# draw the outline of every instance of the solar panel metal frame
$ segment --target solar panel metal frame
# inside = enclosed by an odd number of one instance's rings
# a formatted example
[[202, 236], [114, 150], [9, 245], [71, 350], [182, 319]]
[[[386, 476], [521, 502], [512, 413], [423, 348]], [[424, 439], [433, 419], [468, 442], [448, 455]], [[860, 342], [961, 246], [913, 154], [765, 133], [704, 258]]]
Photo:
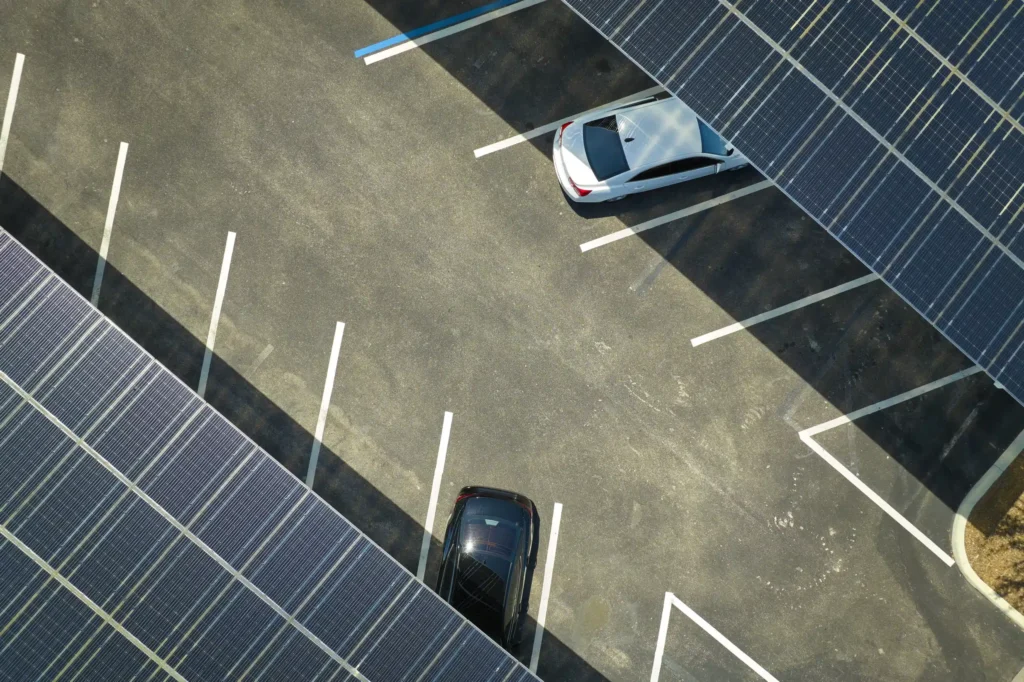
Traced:
[[185, 680], [248, 679], [371, 680], [422, 679], [520, 681], [537, 679], [212, 408], [0, 228], [0, 569], [7, 578], [0, 588], [0, 680], [61, 674], [72, 680]]

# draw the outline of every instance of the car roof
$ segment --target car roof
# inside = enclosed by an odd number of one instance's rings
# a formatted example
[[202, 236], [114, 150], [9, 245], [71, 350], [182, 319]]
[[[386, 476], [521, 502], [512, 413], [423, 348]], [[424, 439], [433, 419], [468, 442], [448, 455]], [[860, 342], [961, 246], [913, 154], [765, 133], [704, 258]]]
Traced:
[[672, 97], [616, 112], [619, 134], [630, 170], [638, 170], [702, 153], [702, 142], [696, 114], [677, 98]]

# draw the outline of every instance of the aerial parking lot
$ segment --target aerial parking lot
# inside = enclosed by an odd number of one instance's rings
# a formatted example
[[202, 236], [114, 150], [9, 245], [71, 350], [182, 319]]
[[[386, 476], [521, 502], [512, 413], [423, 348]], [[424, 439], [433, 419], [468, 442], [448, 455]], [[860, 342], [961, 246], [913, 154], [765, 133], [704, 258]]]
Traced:
[[0, 224], [415, 575], [434, 585], [445, 521], [461, 487], [480, 485], [522, 492], [538, 506], [542, 531], [525, 635], [514, 655], [546, 680], [995, 680], [1009, 682], [1024, 665], [1024, 634], [969, 585], [954, 565], [951, 526], [964, 496], [1021, 432], [1024, 409], [754, 168], [709, 176], [608, 204], [578, 205], [562, 194], [550, 156], [557, 128], [585, 112], [664, 91], [559, 1], [402, 3], [398, 0], [255, 4], [232, 0], [206, 5], [26, 3], [3, 10], [0, 32], [0, 93], [13, 85], [0, 161]]

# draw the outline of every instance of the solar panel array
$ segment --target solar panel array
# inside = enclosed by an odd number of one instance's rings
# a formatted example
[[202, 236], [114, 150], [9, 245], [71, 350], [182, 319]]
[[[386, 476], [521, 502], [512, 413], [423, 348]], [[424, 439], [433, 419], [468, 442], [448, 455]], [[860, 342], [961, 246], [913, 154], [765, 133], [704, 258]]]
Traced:
[[0, 641], [0, 680], [191, 680], [371, 680], [520, 681], [536, 679], [169, 373], [5, 232], [0, 229]]
[[1024, 403], [1024, 151], [1024, 3], [1017, 0], [923, 2], [903, 0], [564, 0], [569, 6], [748, 156], [754, 165], [1019, 400]]

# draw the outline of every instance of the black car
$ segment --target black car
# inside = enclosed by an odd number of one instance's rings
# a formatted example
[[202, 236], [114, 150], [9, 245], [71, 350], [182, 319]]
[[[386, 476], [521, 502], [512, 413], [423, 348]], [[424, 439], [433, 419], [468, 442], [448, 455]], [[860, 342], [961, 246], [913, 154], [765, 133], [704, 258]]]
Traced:
[[484, 632], [504, 647], [509, 648], [519, 643], [526, 614], [539, 541], [539, 519], [535, 505], [523, 495], [503, 490], [481, 487], [465, 487], [458, 495], [446, 529], [437, 589], [438, 594]]

